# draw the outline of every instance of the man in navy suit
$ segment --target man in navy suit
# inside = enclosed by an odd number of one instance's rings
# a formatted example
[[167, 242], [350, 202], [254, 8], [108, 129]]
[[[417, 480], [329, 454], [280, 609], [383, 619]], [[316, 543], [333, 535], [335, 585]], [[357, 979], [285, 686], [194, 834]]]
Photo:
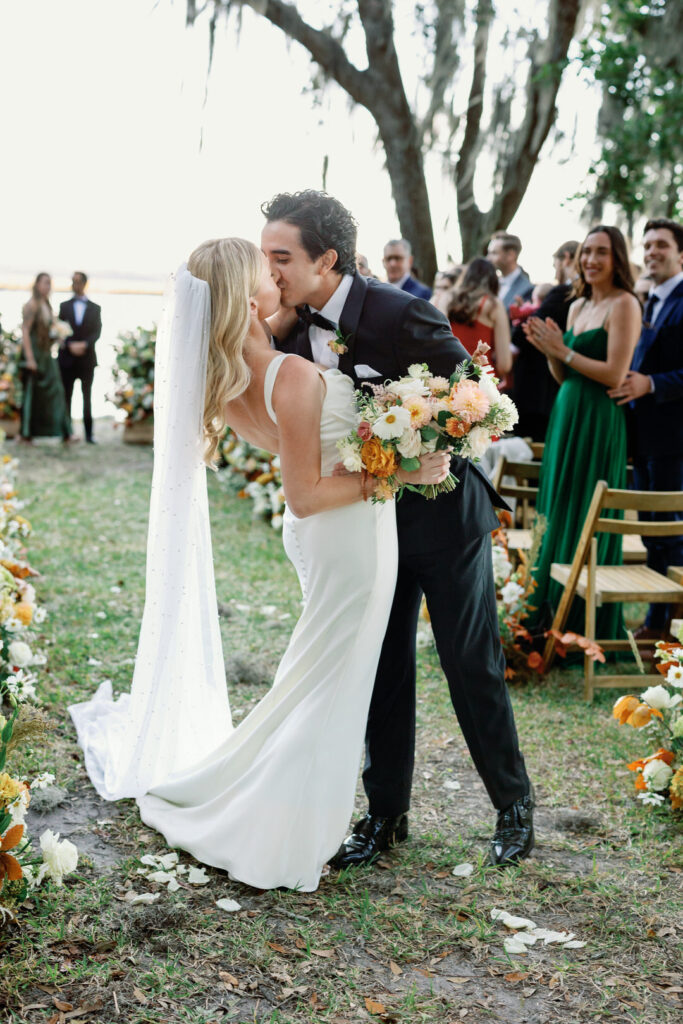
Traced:
[[58, 353], [58, 361], [64, 387], [67, 409], [70, 416], [72, 398], [75, 381], [80, 378], [83, 398], [83, 418], [86, 443], [94, 444], [91, 399], [92, 387], [97, 359], [95, 349], [95, 345], [101, 334], [101, 306], [90, 301], [85, 293], [88, 278], [84, 272], [76, 271], [72, 277], [73, 297], [60, 305], [59, 318], [71, 326], [73, 333], [61, 346]]
[[[683, 491], [683, 225], [665, 218], [647, 221], [643, 242], [646, 271], [654, 283], [645, 308], [641, 335], [635, 350], [631, 369], [622, 384], [607, 393], [621, 405], [629, 403], [634, 449], [634, 485], [637, 490]], [[648, 552], [647, 565], [666, 576], [668, 565], [683, 565], [683, 538], [679, 537], [642, 538]], [[671, 610], [669, 605], [652, 604], [643, 626], [636, 633], [641, 639], [665, 639]], [[641, 513], [642, 518], [665, 519], [682, 518], [681, 513]]]
[[[332, 861], [336, 867], [355, 866], [375, 860], [381, 851], [407, 838], [415, 742], [416, 627], [423, 592], [427, 599], [437, 648], [456, 714], [473, 759], [498, 814], [489, 857], [494, 865], [514, 862], [528, 855], [533, 845], [533, 796], [520, 749], [505, 679], [505, 662], [499, 635], [493, 579], [490, 533], [499, 524], [493, 508], [504, 504], [477, 465], [460, 457], [453, 459], [453, 473], [460, 481], [455, 490], [431, 500], [407, 491], [396, 507], [399, 548], [399, 570], [395, 595], [375, 681], [366, 734], [366, 761], [363, 780], [370, 807]], [[312, 191], [277, 196], [262, 208], [267, 220], [261, 240], [284, 306], [296, 309], [299, 319], [287, 337], [277, 339], [277, 348], [343, 371], [357, 384], [401, 377], [412, 363], [425, 361], [433, 372], [447, 377], [468, 354], [455, 337], [445, 316], [426, 300], [357, 273], [355, 264], [356, 226], [351, 214], [334, 197]], [[329, 349], [338, 329], [346, 342], [342, 354]]]
[[521, 252], [522, 244], [518, 236], [509, 233], [505, 231], [497, 231], [492, 237], [488, 245], [487, 258], [493, 264], [500, 275], [498, 296], [508, 310], [519, 296], [523, 301], [529, 298], [533, 290], [533, 286], [528, 276], [518, 262], [518, 258]]
[[432, 297], [432, 290], [426, 285], [417, 280], [412, 274], [413, 260], [411, 244], [405, 239], [396, 239], [388, 241], [384, 248], [383, 262], [389, 283], [413, 295], [428, 300]]

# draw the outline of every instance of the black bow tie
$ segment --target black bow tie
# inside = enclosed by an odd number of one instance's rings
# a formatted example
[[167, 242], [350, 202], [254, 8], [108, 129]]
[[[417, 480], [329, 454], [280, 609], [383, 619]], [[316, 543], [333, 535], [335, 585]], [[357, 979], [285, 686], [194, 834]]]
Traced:
[[296, 311], [300, 319], [309, 326], [313, 325], [328, 331], [334, 332], [338, 329], [338, 325], [323, 316], [319, 313], [311, 310], [307, 304], [300, 307], [296, 307]]

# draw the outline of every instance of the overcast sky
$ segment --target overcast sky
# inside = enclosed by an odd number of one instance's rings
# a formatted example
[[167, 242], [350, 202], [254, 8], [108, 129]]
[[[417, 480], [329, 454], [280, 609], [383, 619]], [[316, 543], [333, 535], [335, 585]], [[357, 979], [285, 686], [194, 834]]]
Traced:
[[[241, 36], [220, 26], [215, 62], [205, 98], [208, 44], [205, 18], [191, 30], [185, 27], [185, 0], [0, 0], [0, 89], [3, 97], [0, 278], [7, 280], [15, 270], [26, 276], [44, 268], [63, 278], [75, 266], [95, 273], [166, 275], [204, 238], [232, 234], [258, 239], [262, 223], [259, 204], [279, 191], [321, 186], [323, 155], [329, 155], [328, 189], [349, 206], [360, 223], [359, 247], [379, 272], [382, 243], [399, 232], [381, 151], [374, 146], [374, 123], [364, 110], [351, 111], [346, 97], [334, 87], [318, 106], [307, 89], [311, 66], [302, 50], [261, 19], [246, 11]], [[589, 162], [595, 98], [571, 80], [561, 95], [562, 122], [569, 131], [580, 113], [576, 156], [565, 162], [567, 146], [546, 157], [512, 226], [525, 242], [522, 260], [537, 280], [551, 277], [550, 254], [559, 243], [582, 232], [577, 219], [582, 203], [565, 200], [580, 187]], [[435, 158], [429, 162], [430, 193], [440, 261], [460, 256], [453, 197]]]

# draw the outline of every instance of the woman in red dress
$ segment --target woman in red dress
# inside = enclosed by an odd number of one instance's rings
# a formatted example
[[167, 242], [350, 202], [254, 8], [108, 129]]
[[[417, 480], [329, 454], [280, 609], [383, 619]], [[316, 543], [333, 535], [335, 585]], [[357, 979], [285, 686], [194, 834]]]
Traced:
[[475, 258], [463, 270], [450, 296], [447, 306], [447, 313], [453, 332], [470, 354], [475, 352], [479, 340], [487, 343], [491, 349], [489, 356], [503, 387], [505, 375], [512, 369], [512, 356], [509, 321], [506, 309], [498, 296], [498, 278], [495, 268], [487, 259]]

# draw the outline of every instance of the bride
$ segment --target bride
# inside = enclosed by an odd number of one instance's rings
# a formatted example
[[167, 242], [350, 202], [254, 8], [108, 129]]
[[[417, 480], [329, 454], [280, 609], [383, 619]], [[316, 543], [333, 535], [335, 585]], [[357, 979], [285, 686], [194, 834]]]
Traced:
[[[163, 834], [168, 843], [254, 887], [316, 889], [325, 863], [338, 850], [351, 815], [368, 707], [395, 586], [397, 558], [394, 503], [371, 504], [373, 481], [364, 474], [332, 475], [338, 459], [336, 442], [355, 426], [352, 380], [336, 369], [321, 370], [300, 357], [272, 350], [265, 319], [279, 316], [279, 292], [261, 250], [245, 240], [230, 238], [203, 243], [174, 277], [157, 344], [155, 391], [155, 459], [148, 540], [146, 601], [131, 693], [112, 701], [111, 683], [104, 683], [91, 701], [70, 708], [91, 780], [104, 799], [136, 796], [143, 821]], [[283, 529], [284, 547], [298, 574], [304, 607], [269, 692], [235, 729], [231, 725], [219, 631], [206, 492], [206, 464], [211, 465], [226, 423], [250, 442], [279, 455], [287, 505]], [[448, 456], [426, 455], [415, 482], [440, 482], [448, 473]], [[322, 278], [334, 262], [326, 252], [320, 259]]]

